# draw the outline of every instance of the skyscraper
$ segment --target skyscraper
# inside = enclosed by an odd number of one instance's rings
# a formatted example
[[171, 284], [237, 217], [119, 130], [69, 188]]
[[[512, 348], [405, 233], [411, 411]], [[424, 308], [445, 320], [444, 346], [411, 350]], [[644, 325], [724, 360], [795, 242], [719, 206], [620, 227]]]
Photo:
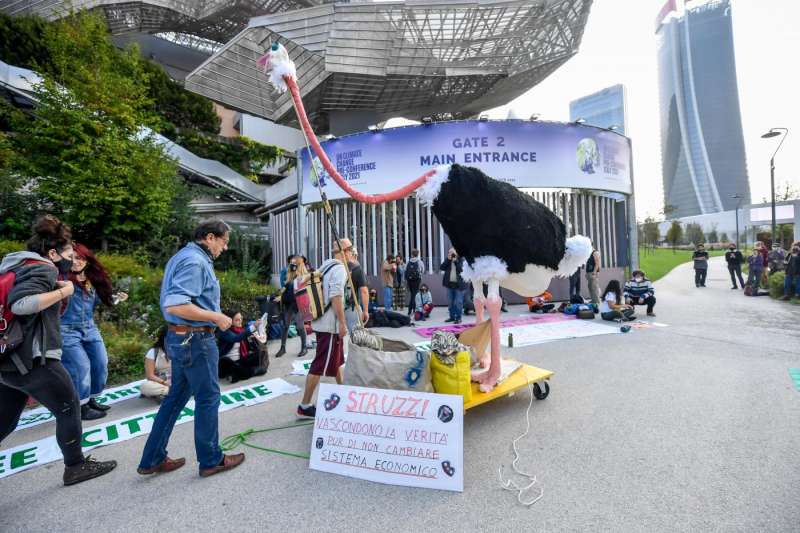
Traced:
[[668, 0], [655, 23], [658, 40], [662, 167], [665, 205], [674, 207], [673, 216], [678, 217], [733, 210], [738, 202], [732, 196], [741, 194], [743, 203], [751, 202], [740, 113], [734, 53], [730, 0], [717, 0], [680, 12], [676, 9], [675, 0]]
[[587, 124], [604, 128], [616, 126], [615, 130], [625, 135], [626, 127], [626, 91], [624, 85], [616, 85], [577, 99], [570, 102], [570, 120], [574, 121], [580, 118], [585, 119]]

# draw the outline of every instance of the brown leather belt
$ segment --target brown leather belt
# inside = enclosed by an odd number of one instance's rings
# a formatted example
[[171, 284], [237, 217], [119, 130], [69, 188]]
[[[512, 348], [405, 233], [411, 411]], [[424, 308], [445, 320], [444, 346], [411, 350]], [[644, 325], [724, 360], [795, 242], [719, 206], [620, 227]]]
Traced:
[[182, 335], [192, 332], [205, 332], [214, 333], [215, 328], [208, 326], [198, 326], [200, 327], [185, 325], [180, 325], [168, 324], [168, 330]]

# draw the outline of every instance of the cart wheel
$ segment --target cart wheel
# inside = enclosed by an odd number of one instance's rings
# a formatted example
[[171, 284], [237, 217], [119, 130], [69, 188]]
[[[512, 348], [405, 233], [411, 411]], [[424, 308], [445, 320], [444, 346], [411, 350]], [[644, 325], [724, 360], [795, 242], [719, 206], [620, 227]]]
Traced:
[[543, 400], [547, 398], [549, 394], [550, 390], [549, 384], [545, 381], [546, 382], [542, 382], [544, 386], [543, 390], [539, 383], [534, 383], [533, 389], [533, 393], [537, 400]]

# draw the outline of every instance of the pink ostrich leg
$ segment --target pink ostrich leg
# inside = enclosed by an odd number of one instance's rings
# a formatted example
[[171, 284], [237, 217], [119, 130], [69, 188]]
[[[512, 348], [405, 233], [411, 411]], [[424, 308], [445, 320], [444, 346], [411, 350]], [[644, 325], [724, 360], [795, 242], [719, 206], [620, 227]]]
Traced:
[[500, 348], [500, 318], [502, 303], [499, 293], [499, 281], [495, 280], [489, 280], [489, 285], [488, 296], [486, 303], [489, 312], [491, 323], [491, 357], [489, 369], [473, 377], [480, 383], [480, 390], [483, 392], [490, 392], [495, 386], [500, 376], [500, 361], [501, 357]]
[[[482, 323], [484, 320], [484, 305], [486, 304], [486, 300], [483, 294], [482, 286], [482, 282], [478, 281], [472, 283], [474, 297], [473, 302], [475, 307], [476, 319], [476, 325]], [[482, 354], [478, 354], [479, 363], [481, 368], [487, 368], [490, 364], [490, 352], [485, 352]]]

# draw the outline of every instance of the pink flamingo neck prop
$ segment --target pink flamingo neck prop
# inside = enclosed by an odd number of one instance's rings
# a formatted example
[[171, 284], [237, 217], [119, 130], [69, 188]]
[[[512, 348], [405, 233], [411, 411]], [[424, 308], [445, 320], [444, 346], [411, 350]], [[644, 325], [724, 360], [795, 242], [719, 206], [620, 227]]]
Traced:
[[431, 169], [407, 185], [388, 193], [371, 195], [362, 193], [352, 188], [338, 172], [321, 146], [308, 120], [300, 94], [299, 88], [294, 78], [289, 76], [283, 76], [292, 97], [301, 126], [310, 144], [326, 171], [341, 188], [350, 196], [357, 201], [369, 204], [378, 204], [393, 201], [407, 197], [426, 182], [428, 178], [434, 175], [437, 170]]

